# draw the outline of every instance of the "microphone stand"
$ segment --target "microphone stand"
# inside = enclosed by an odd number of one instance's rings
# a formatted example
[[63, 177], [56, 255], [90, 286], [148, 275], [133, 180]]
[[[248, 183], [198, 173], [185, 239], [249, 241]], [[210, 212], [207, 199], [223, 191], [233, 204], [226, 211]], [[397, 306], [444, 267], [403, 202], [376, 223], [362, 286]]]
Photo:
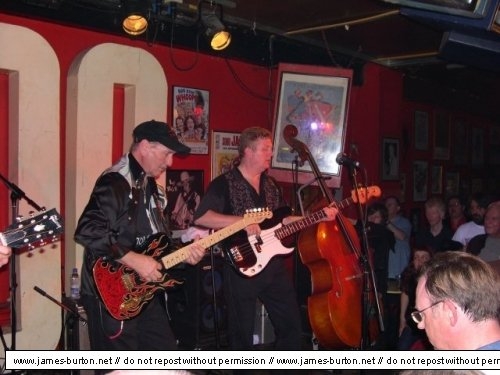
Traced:
[[361, 203], [356, 176], [357, 167], [353, 165], [349, 165], [350, 175], [356, 196], [358, 215], [361, 225], [361, 250], [360, 263], [363, 274], [362, 313], [361, 321], [362, 325], [362, 332], [360, 349], [365, 350], [369, 345], [370, 338], [369, 331], [369, 325], [368, 323], [371, 311], [370, 294], [372, 286], [377, 309], [377, 315], [381, 332], [385, 330], [378, 297], [378, 291], [373, 270], [370, 263], [368, 251], [369, 247], [367, 233], [366, 222]]
[[[10, 260], [10, 287], [11, 309], [11, 346], [10, 350], [15, 350], [16, 348], [17, 315], [16, 310], [16, 299], [17, 281], [15, 257], [13, 253]], [[21, 199], [25, 199], [29, 205], [33, 207], [38, 211], [42, 211], [43, 209], [26, 195], [18, 186], [8, 180], [2, 175], [0, 173], [0, 178], [11, 192], [12, 223], [15, 223], [17, 218], [19, 215], [19, 210], [18, 203]], [[4, 342], [3, 337], [2, 340]]]
[[215, 275], [215, 263], [214, 250], [214, 246], [210, 246], [210, 261], [211, 273], [212, 289], [213, 315], [215, 339], [215, 349], [218, 350], [220, 349], [220, 338], [219, 323], [219, 319], [217, 301], [217, 295]]

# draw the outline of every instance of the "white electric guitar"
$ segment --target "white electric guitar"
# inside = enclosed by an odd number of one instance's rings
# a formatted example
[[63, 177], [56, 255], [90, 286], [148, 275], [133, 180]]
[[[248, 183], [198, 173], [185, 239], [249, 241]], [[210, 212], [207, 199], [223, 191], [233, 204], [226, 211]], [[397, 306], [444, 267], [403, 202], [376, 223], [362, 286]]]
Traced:
[[[283, 255], [291, 253], [294, 249], [292, 238], [290, 236], [295, 233], [319, 222], [326, 218], [326, 214], [322, 209], [311, 214], [301, 219], [297, 220], [285, 225], [281, 223], [282, 219], [291, 214], [289, 207], [283, 207], [273, 212], [272, 218], [264, 221], [261, 225], [261, 233], [258, 235], [251, 235], [244, 239], [236, 240], [236, 245], [228, 248], [224, 250], [236, 270], [243, 275], [250, 277], [257, 275], [264, 269], [272, 258], [278, 255]], [[380, 197], [381, 191], [377, 185], [358, 189], [359, 199], [361, 203], [365, 203], [369, 199], [375, 197]], [[350, 197], [345, 199], [340, 202], [335, 202], [330, 205], [342, 209], [354, 202], [357, 202], [357, 195], [355, 190], [353, 190]]]

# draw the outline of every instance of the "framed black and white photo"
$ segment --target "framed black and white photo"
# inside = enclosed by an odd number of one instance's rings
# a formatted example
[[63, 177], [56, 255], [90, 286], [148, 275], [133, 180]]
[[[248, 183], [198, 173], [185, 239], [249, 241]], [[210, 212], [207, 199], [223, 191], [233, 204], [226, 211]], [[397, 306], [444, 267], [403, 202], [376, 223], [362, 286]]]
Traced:
[[442, 192], [443, 167], [438, 165], [433, 165], [431, 169], [431, 194], [441, 194]]
[[428, 149], [429, 139], [429, 117], [428, 112], [416, 110], [414, 117], [414, 145], [416, 150], [420, 150], [424, 151]]
[[399, 163], [400, 155], [399, 140], [394, 138], [383, 138], [382, 143], [382, 163], [381, 167], [382, 173], [382, 180], [399, 180]]
[[448, 160], [450, 157], [450, 125], [449, 114], [446, 112], [440, 111], [435, 112], [434, 141], [433, 155], [434, 159], [444, 160]]
[[428, 191], [428, 161], [413, 161], [413, 201], [418, 202], [422, 202], [427, 199]]

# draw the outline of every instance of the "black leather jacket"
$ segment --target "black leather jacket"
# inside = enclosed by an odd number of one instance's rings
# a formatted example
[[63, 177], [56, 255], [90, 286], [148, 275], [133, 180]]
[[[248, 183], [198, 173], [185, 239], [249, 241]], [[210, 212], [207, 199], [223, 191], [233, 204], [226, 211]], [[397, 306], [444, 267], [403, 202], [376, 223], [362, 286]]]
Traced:
[[120, 161], [104, 172], [98, 179], [92, 192], [88, 203], [79, 219], [74, 238], [76, 242], [84, 246], [84, 255], [81, 273], [81, 295], [98, 296], [92, 274], [92, 269], [97, 259], [103, 257], [110, 259], [118, 259], [144, 243], [151, 234], [164, 230], [151, 218], [155, 216], [153, 212], [156, 205], [152, 192], [158, 192], [162, 212], [164, 209], [166, 200], [163, 191], [159, 192], [153, 178], [144, 179], [144, 172], [131, 153], [122, 157]]

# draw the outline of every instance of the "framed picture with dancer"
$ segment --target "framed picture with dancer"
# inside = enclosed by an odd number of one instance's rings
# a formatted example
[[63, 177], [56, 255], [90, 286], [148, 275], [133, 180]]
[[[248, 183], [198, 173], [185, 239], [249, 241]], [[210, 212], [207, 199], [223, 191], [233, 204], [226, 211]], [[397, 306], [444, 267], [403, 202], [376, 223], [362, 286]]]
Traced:
[[287, 142], [287, 137], [283, 135], [285, 128], [294, 130], [295, 134], [293, 138], [305, 145], [310, 152], [306, 152], [314, 161], [321, 173], [331, 177], [325, 181], [330, 187], [339, 187], [341, 167], [336, 163], [336, 156], [343, 151], [346, 130], [348, 107], [353, 70], [327, 67], [315, 67], [292, 64], [280, 64], [278, 70], [279, 75], [275, 108], [275, 115], [273, 131], [275, 151], [273, 155], [271, 168], [269, 173], [278, 180], [292, 183], [293, 177], [290, 171], [297, 170], [297, 181], [302, 184], [311, 181], [313, 169], [309, 160], [301, 160], [296, 163], [301, 150], [294, 150]]
[[172, 231], [184, 230], [193, 225], [193, 215], [199, 204], [204, 191], [203, 184], [203, 170], [191, 170], [185, 169], [181, 170], [169, 169], [166, 173], [166, 192], [168, 200], [166, 214]]

